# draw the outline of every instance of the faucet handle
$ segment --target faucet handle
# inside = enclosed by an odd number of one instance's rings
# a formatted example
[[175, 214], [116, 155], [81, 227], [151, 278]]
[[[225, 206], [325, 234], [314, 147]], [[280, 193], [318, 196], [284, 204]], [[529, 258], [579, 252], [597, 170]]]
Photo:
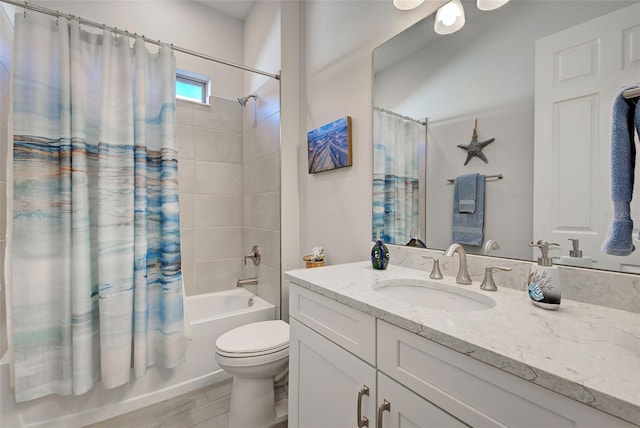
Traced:
[[497, 287], [493, 278], [492, 272], [495, 270], [507, 271], [511, 271], [512, 269], [508, 267], [498, 266], [490, 266], [485, 268], [485, 276], [480, 286], [481, 289], [487, 291], [497, 291]]
[[259, 265], [261, 260], [261, 256], [260, 249], [257, 245], [253, 245], [251, 252], [244, 257], [244, 265], [248, 264], [247, 263], [247, 259], [251, 259], [254, 265]]
[[423, 256], [424, 259], [432, 259], [433, 261], [433, 265], [431, 273], [430, 272], [429, 278], [433, 279], [438, 280], [443, 278], [439, 265], [439, 259], [435, 257], [429, 256]]

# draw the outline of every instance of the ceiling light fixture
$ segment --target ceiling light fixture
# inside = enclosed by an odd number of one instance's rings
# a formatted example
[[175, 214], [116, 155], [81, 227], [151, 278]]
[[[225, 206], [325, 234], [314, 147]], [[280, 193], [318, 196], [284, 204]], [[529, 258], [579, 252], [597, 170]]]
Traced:
[[506, 4], [509, 0], [477, 0], [477, 5], [478, 9], [485, 11], [495, 10], [496, 9]]
[[452, 0], [440, 8], [439, 8], [436, 14], [434, 26], [434, 29], [436, 33], [445, 35], [453, 33], [461, 29], [465, 23], [465, 16], [463, 7], [460, 0]]
[[424, 1], [425, 0], [393, 0], [393, 3], [396, 8], [400, 10], [410, 10], [415, 8], [421, 5]]

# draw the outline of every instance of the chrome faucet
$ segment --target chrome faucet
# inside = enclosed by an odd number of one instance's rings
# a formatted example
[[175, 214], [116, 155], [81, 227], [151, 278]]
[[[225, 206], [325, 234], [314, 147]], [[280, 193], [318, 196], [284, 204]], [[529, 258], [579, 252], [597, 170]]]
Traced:
[[456, 283], [461, 284], [467, 285], [473, 283], [469, 275], [468, 270], [466, 258], [466, 253], [463, 247], [459, 243], [454, 243], [444, 252], [444, 256], [451, 257], [456, 253], [458, 253], [459, 259], [459, 268], [458, 273], [456, 279]]
[[497, 241], [489, 239], [485, 244], [483, 248], [483, 255], [489, 255], [490, 250], [500, 250], [501, 248], [498, 243]]

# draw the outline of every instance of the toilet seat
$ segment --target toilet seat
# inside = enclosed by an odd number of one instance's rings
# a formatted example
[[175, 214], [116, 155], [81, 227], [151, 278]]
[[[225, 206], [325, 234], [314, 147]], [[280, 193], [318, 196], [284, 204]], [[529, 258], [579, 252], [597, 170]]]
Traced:
[[271, 320], [248, 324], [235, 328], [220, 336], [216, 341], [216, 353], [221, 356], [229, 358], [248, 358], [266, 356], [270, 356], [269, 360], [279, 359], [274, 354], [284, 353], [288, 354], [289, 342], [289, 328], [288, 324], [281, 320]]
[[271, 353], [261, 355], [244, 357], [233, 356], [229, 356], [216, 352], [216, 361], [223, 367], [228, 367], [226, 368], [234, 367], [238, 368], [243, 367], [255, 367], [271, 363], [275, 363], [277, 361], [288, 359], [289, 353], [288, 346], [287, 348]]

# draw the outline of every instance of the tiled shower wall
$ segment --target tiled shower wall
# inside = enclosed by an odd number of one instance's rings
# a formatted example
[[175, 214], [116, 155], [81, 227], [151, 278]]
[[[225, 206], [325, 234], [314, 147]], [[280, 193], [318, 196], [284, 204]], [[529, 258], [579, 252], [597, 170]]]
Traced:
[[262, 260], [258, 267], [249, 262], [244, 268], [244, 277], [258, 277], [258, 286], [252, 288], [258, 295], [276, 306], [279, 315], [280, 307], [280, 205], [280, 93], [279, 81], [271, 79], [256, 91], [257, 99], [249, 100], [244, 112], [243, 129], [244, 163], [243, 176], [244, 210], [244, 249], [247, 253], [254, 244], [261, 248]]
[[[279, 82], [271, 79], [257, 91], [257, 99], [250, 99], [244, 108], [236, 101], [214, 98], [210, 107], [178, 100], [178, 130], [181, 221], [181, 240], [183, 256], [183, 271], [187, 294], [192, 295], [234, 288], [237, 280], [241, 278], [258, 277], [258, 286], [246, 287], [279, 308], [280, 302], [280, 121]], [[250, 261], [244, 266], [244, 255], [249, 253], [253, 245], [261, 247], [261, 264], [255, 267]]]
[[242, 137], [242, 108], [237, 101], [213, 98], [209, 106], [177, 100], [177, 135], [179, 150], [179, 177], [181, 220], [181, 243], [184, 281], [187, 295], [192, 295], [229, 289], [235, 287], [236, 280], [242, 276], [242, 259], [244, 252], [242, 222], [242, 172], [243, 168]]
[[0, 357], [7, 351], [6, 318], [6, 305], [4, 281], [4, 259], [6, 240], [6, 202], [7, 180], [7, 158], [9, 143], [10, 78], [13, 37], [13, 26], [6, 13], [4, 8], [0, 7]]

